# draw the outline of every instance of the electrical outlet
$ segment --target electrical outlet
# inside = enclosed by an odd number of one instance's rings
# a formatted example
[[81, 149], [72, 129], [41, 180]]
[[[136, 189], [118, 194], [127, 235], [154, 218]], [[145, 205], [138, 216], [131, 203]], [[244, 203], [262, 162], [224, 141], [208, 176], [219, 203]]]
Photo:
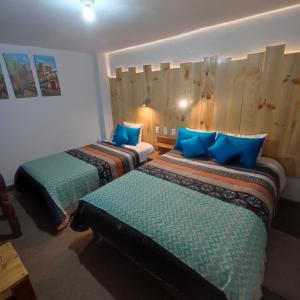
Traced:
[[166, 127], [164, 127], [164, 135], [167, 135], [168, 133], [168, 128]]
[[160, 130], [160, 128], [161, 127], [157, 126], [155, 128], [155, 133], [158, 134], [159, 134]]
[[176, 129], [174, 127], [171, 132], [172, 136], [176, 136]]

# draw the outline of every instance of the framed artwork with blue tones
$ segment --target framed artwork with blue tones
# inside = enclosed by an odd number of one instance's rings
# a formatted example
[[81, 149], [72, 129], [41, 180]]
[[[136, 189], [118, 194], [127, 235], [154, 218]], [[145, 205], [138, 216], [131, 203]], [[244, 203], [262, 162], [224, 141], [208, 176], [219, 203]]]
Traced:
[[40, 85], [42, 96], [57, 96], [61, 95], [60, 85], [58, 77], [56, 64], [55, 59], [53, 56], [34, 55], [34, 59], [36, 67]]
[[3, 99], [9, 99], [7, 90], [6, 85], [2, 71], [1, 64], [0, 67], [0, 100]]
[[3, 55], [7, 68], [12, 85], [16, 98], [35, 97], [37, 96], [37, 90], [35, 84], [29, 59], [27, 54], [13, 53], [4, 53]]

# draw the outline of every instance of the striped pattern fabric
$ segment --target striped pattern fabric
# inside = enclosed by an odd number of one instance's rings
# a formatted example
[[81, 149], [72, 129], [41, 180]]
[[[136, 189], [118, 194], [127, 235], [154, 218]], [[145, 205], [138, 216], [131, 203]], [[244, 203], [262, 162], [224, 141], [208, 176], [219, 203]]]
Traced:
[[237, 165], [223, 166], [218, 164], [212, 160], [199, 160], [185, 159], [180, 151], [174, 150], [143, 166], [138, 169], [140, 171], [194, 190], [221, 200], [227, 202], [244, 207], [252, 211], [262, 219], [267, 226], [268, 226], [274, 213], [274, 209], [278, 195], [279, 185], [279, 177], [274, 171], [259, 164], [253, 169], [242, 168]]
[[99, 178], [99, 187], [103, 186], [114, 179], [119, 177], [127, 173], [132, 170], [136, 169], [140, 164], [139, 156], [136, 150], [123, 147], [118, 147], [111, 143], [103, 141], [98, 143], [89, 145], [79, 148], [67, 151], [67, 153], [75, 157], [92, 165], [97, 169]]

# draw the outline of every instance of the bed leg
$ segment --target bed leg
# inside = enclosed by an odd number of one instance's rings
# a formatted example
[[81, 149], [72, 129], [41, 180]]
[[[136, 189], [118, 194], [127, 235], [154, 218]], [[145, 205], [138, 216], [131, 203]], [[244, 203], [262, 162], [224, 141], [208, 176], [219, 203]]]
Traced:
[[62, 230], [68, 225], [70, 218], [69, 217], [65, 217], [62, 223], [57, 227], [57, 231], [61, 231]]

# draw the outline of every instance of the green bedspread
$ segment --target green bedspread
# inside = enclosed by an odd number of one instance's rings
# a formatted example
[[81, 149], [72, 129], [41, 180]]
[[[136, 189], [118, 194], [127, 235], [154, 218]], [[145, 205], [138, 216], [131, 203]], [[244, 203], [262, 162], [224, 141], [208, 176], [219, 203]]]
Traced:
[[45, 157], [28, 162], [22, 165], [22, 168], [33, 177], [41, 184], [43, 185], [56, 204], [64, 213], [66, 209], [72, 209], [73, 206], [77, 204], [74, 199], [78, 200], [92, 191], [96, 190], [99, 186], [99, 181], [97, 168], [90, 164], [76, 158], [64, 152]]
[[83, 200], [105, 211], [151, 238], [226, 294], [229, 299], [247, 299], [252, 300], [260, 282], [259, 274], [264, 260], [264, 252], [266, 244], [267, 234], [263, 221], [251, 211], [239, 206], [228, 203], [181, 186], [138, 171], [133, 171], [127, 175], [122, 177], [84, 197]]

